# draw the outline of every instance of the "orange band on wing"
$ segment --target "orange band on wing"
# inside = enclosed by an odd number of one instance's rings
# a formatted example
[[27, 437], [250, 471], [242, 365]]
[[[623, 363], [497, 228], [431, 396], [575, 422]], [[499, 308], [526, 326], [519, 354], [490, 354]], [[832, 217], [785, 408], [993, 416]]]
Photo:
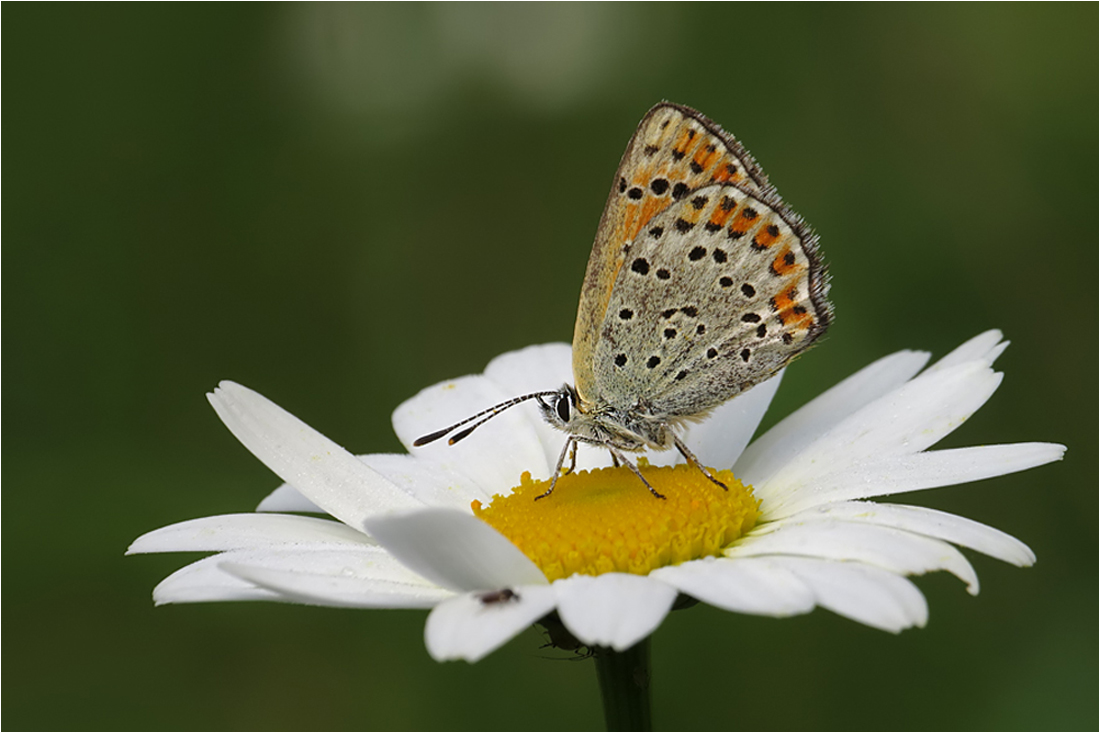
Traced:
[[761, 228], [754, 236], [752, 245], [755, 249], [762, 250], [771, 247], [779, 237], [780, 233], [779, 228], [774, 224], [770, 224]]
[[784, 326], [799, 331], [808, 329], [814, 322], [813, 316], [808, 312], [807, 308], [797, 302], [797, 285], [781, 292], [772, 298], [771, 304]]
[[770, 265], [770, 270], [773, 275], [779, 277], [787, 276], [795, 274], [803, 269], [803, 265], [798, 263], [795, 256], [789, 244], [785, 244]]
[[673, 147], [674, 153], [680, 158], [686, 157], [691, 151], [703, 138], [698, 131], [690, 127], [685, 126]]
[[666, 202], [654, 197], [649, 197], [641, 204], [635, 204], [628, 206], [624, 212], [623, 226], [619, 239], [623, 242], [633, 241], [643, 227], [658, 213], [668, 206]]
[[721, 156], [717, 149], [717, 145], [713, 143], [700, 147], [692, 158], [692, 160], [696, 167], [695, 172], [702, 173], [711, 167]]
[[735, 163], [726, 163], [719, 166], [711, 176], [711, 180], [717, 183], [726, 183], [735, 182], [741, 180], [745, 177], [741, 169]]

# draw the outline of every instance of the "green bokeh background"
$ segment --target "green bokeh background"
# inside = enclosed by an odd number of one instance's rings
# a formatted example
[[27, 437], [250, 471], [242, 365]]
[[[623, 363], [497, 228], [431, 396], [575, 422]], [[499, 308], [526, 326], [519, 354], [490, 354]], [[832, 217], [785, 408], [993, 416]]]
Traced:
[[592, 665], [546, 649], [533, 629], [476, 665], [433, 663], [422, 646], [425, 611], [347, 611], [259, 603], [152, 608], [150, 589], [189, 557], [121, 555], [137, 534], [181, 519], [249, 510], [279, 482], [218, 423], [202, 394], [226, 377], [258, 389], [356, 453], [398, 451], [389, 412], [427, 384], [479, 370], [496, 354], [532, 343], [569, 340], [587, 254], [618, 158], [642, 113], [662, 97], [697, 107], [745, 141], [788, 201], [818, 229], [833, 275], [837, 318], [828, 340], [792, 367], [765, 426], [869, 361], [903, 347], [943, 353], [982, 330], [999, 326], [1014, 343], [998, 363], [1007, 376], [996, 397], [943, 445], [1049, 440], [1069, 445], [1066, 461], [1029, 472], [911, 498], [1006, 529], [1036, 549], [1038, 566], [1022, 570], [970, 553], [984, 584], [977, 599], [943, 574], [917, 580], [931, 602], [929, 627], [890, 636], [821, 611], [784, 621], [735, 615], [703, 606], [671, 615], [653, 637], [655, 725], [683, 729], [1096, 728], [1097, 722], [1097, 248], [1097, 5], [651, 6], [7, 5], [2, 44], [7, 152], [3, 169], [4, 424], [4, 727], [9, 729], [592, 728], [602, 724]]

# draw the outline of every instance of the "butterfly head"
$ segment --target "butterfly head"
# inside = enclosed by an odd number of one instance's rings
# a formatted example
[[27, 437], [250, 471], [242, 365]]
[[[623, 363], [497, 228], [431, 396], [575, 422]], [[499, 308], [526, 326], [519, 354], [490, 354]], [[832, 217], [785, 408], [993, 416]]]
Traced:
[[657, 441], [649, 436], [650, 431], [637, 420], [612, 408], [601, 409], [583, 400], [573, 385], [565, 384], [559, 390], [544, 394], [537, 398], [541, 414], [546, 422], [577, 440], [591, 444], [613, 446], [622, 450], [635, 451], [648, 444], [653, 444]]
[[558, 390], [538, 399], [539, 408], [544, 420], [552, 426], [579, 440], [592, 444], [621, 443], [606, 419], [581, 399], [575, 387], [566, 383]]
[[558, 390], [536, 398], [542, 417], [552, 426], [565, 432], [573, 432], [572, 427], [581, 414], [578, 409], [579, 397], [574, 387], [566, 383]]

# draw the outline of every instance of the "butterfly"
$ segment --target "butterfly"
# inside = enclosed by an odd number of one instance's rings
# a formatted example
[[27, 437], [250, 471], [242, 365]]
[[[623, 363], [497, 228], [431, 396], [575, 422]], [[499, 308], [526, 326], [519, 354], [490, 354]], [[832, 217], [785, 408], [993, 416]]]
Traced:
[[544, 420], [567, 434], [549, 489], [539, 499], [551, 494], [568, 456], [574, 470], [578, 442], [607, 448], [615, 465], [627, 465], [657, 498], [663, 498], [623, 453], [674, 448], [713, 482], [725, 488], [698, 460], [679, 435], [686, 423], [703, 419], [711, 410], [774, 375], [818, 340], [832, 321], [828, 279], [815, 234], [780, 198], [757, 163], [733, 136], [692, 108], [663, 101], [643, 117], [622, 158], [599, 225], [582, 286], [572, 350], [574, 384], [516, 397], [414, 441], [416, 447], [449, 435], [453, 445], [500, 412], [531, 399], [536, 400]]

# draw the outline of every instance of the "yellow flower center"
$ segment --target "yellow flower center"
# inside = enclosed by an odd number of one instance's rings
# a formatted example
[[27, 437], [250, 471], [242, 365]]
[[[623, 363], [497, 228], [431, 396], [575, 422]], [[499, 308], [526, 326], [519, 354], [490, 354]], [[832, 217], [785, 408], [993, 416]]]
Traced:
[[471, 502], [475, 515], [505, 535], [553, 581], [575, 574], [596, 575], [614, 571], [644, 575], [659, 567], [720, 554], [721, 550], [753, 527], [759, 515], [759, 500], [730, 471], [711, 471], [729, 490], [725, 491], [692, 466], [650, 467], [643, 458], [638, 464], [643, 475], [666, 500], [656, 499], [627, 467], [575, 472], [558, 478], [553, 494], [539, 501], [533, 499], [549, 489], [549, 480], [534, 482], [526, 471], [510, 496], [495, 495], [489, 505], [483, 507], [480, 501]]

